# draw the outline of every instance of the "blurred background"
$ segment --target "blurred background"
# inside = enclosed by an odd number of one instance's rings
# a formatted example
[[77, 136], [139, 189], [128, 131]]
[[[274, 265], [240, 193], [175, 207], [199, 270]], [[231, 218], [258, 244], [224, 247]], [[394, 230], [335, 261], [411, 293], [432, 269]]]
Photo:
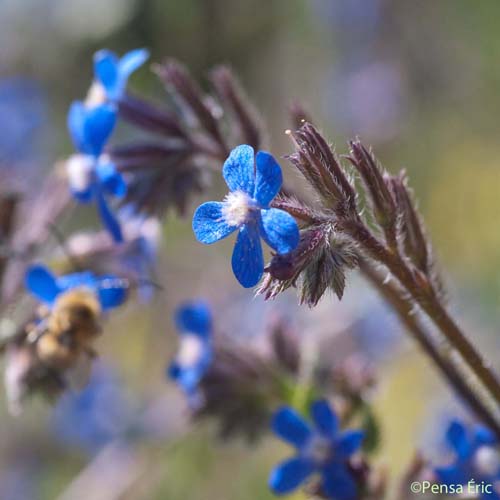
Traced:
[[[92, 75], [92, 53], [103, 47], [122, 53], [139, 46], [151, 49], [153, 63], [172, 56], [184, 62], [204, 86], [206, 71], [219, 62], [231, 65], [267, 124], [268, 148], [278, 157], [292, 151], [284, 130], [289, 127], [288, 108], [293, 101], [300, 101], [342, 154], [348, 139], [357, 135], [373, 146], [377, 156], [391, 173], [406, 167], [447, 282], [451, 306], [472, 337], [495, 359], [499, 360], [500, 232], [498, 227], [500, 190], [500, 39], [498, 28], [500, 5], [497, 1], [442, 0], [438, 2], [404, 2], [393, 0], [106, 0], [1, 0], [0, 5], [0, 157], [24, 183], [34, 183], [57, 160], [73, 151], [65, 126], [69, 102], [85, 95]], [[269, 499], [266, 484], [269, 467], [288, 452], [269, 438], [250, 451], [241, 443], [215, 444], [211, 426], [203, 426], [184, 437], [187, 415], [177, 389], [165, 380], [164, 369], [177, 345], [170, 313], [185, 298], [207, 296], [215, 307], [217, 323], [226, 331], [255, 338], [276, 310], [289, 316], [304, 337], [312, 330], [336, 330], [364, 318], [368, 324], [357, 341], [379, 361], [380, 382], [373, 401], [383, 426], [384, 445], [375, 459], [397, 473], [408, 463], [415, 448], [424, 448], [436, 439], [435, 426], [457, 409], [437, 374], [411, 343], [403, 341], [397, 321], [362, 281], [353, 274], [341, 305], [334, 297], [325, 298], [314, 312], [297, 308], [293, 292], [275, 303], [266, 303], [240, 288], [232, 277], [228, 258], [232, 242], [207, 249], [196, 243], [190, 229], [190, 218], [182, 220], [170, 215], [164, 226], [159, 280], [165, 288], [150, 305], [129, 307], [114, 317], [98, 347], [104, 363], [113, 374], [110, 391], [129, 409], [169, 401], [158, 422], [158, 436], [125, 449], [94, 447], [61, 431], [68, 425], [73, 432], [81, 424], [61, 424], [45, 402], [33, 400], [18, 419], [9, 416], [4, 403], [0, 401], [0, 499], [9, 500], [77, 498], [78, 484], [90, 489], [92, 470], [117, 462], [107, 473], [123, 475], [123, 489], [116, 498], [145, 499], [230, 500]], [[130, 80], [133, 91], [162, 102], [162, 87], [151, 72], [143, 68]], [[111, 437], [127, 414], [127, 410], [104, 413]], [[285, 176], [297, 177], [284, 160]]]

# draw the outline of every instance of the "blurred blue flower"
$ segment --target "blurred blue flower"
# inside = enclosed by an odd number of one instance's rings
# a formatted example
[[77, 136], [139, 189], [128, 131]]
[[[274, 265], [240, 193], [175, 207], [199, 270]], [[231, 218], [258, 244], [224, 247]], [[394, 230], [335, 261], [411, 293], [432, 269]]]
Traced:
[[45, 266], [39, 265], [33, 265], [28, 268], [25, 277], [25, 285], [28, 291], [38, 299], [50, 307], [53, 306], [59, 295], [76, 288], [85, 288], [96, 294], [98, 298], [103, 311], [109, 310], [118, 307], [124, 303], [127, 297], [129, 286], [128, 280], [124, 280], [112, 275], [97, 276], [88, 271], [69, 274], [58, 277], [52, 274]]
[[136, 49], [129, 52], [120, 58], [114, 53], [108, 50], [104, 49], [97, 52], [94, 56], [94, 70], [96, 82], [101, 85], [107, 99], [114, 102], [120, 99], [124, 94], [128, 80], [131, 74], [141, 66], [142, 66], [149, 57], [149, 52], [145, 49]]
[[272, 471], [269, 481], [270, 488], [278, 495], [290, 493], [297, 488], [314, 473], [319, 473], [321, 477], [321, 489], [327, 498], [338, 500], [354, 500], [357, 496], [357, 485], [348, 468], [348, 458], [360, 449], [365, 434], [359, 430], [348, 430], [340, 433], [338, 418], [325, 400], [318, 400], [312, 404], [310, 409], [315, 428], [311, 429], [310, 425], [296, 411], [289, 407], [283, 407], [274, 415], [271, 426], [274, 432], [281, 438], [296, 447], [298, 452], [296, 456], [280, 464]]
[[[446, 443], [454, 454], [454, 461], [447, 466], [435, 468], [435, 472], [441, 483], [449, 485], [465, 485], [472, 479], [479, 483], [483, 482], [488, 485], [498, 484], [500, 480], [500, 450], [497, 439], [489, 429], [479, 425], [468, 428], [460, 421], [456, 420], [451, 422], [446, 432]], [[494, 491], [482, 493], [479, 498], [500, 500], [500, 494]]]
[[223, 167], [223, 176], [230, 190], [223, 202], [208, 202], [201, 205], [195, 212], [192, 225], [196, 238], [204, 244], [211, 244], [226, 237], [238, 229], [238, 235], [232, 257], [232, 266], [234, 274], [242, 286], [248, 288], [257, 284], [263, 274], [264, 264], [260, 236], [266, 243], [280, 254], [285, 254], [293, 250], [299, 242], [299, 230], [295, 219], [285, 211], [269, 207], [270, 203], [278, 193], [282, 184], [281, 168], [271, 154], [260, 150], [255, 157], [253, 148], [248, 145], [241, 145], [232, 150]]
[[99, 364], [95, 364], [88, 384], [82, 391], [65, 393], [59, 400], [54, 410], [52, 418], [52, 427], [56, 436], [65, 443], [78, 446], [91, 453], [96, 452], [103, 446], [113, 440], [121, 438], [133, 427], [133, 413], [118, 382], [107, 368]]
[[4, 125], [0, 139], [0, 163], [6, 162], [7, 166], [13, 164], [18, 165], [20, 161], [24, 161], [40, 152], [36, 146], [40, 141], [40, 133], [47, 117], [46, 98], [40, 86], [34, 81], [20, 77], [0, 78], [0, 122]]
[[116, 169], [107, 156], [102, 154], [104, 146], [112, 132], [116, 122], [116, 110], [111, 104], [104, 104], [94, 107], [89, 107], [81, 102], [75, 102], [71, 105], [68, 115], [68, 127], [75, 146], [80, 153], [69, 158], [66, 165], [70, 187], [73, 195], [79, 202], [86, 203], [95, 200], [101, 218], [106, 228], [117, 242], [123, 241], [122, 232], [118, 221], [109, 207], [105, 195], [109, 194], [122, 199], [127, 191], [127, 186], [122, 176]]
[[168, 371], [170, 378], [176, 381], [191, 402], [195, 402], [199, 383], [209, 367], [213, 359], [212, 336], [212, 316], [210, 308], [204, 301], [195, 301], [185, 303], [178, 307], [175, 313], [174, 321], [180, 337], [180, 348], [174, 360], [170, 365]]

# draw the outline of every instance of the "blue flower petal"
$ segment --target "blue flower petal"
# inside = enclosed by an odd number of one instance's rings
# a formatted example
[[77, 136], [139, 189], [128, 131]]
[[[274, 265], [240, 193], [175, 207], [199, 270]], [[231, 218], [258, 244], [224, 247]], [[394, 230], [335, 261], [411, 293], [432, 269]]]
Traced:
[[123, 237], [120, 225], [118, 221], [110, 209], [105, 198], [101, 189], [96, 189], [95, 194], [97, 206], [102, 222], [113, 238], [114, 242], [123, 242]]
[[58, 285], [55, 277], [45, 266], [39, 265], [34, 265], [29, 267], [25, 276], [25, 286], [32, 294], [40, 300], [49, 304], [52, 304], [57, 296], [62, 290]]
[[493, 445], [497, 444], [497, 440], [494, 434], [487, 428], [481, 425], [475, 426], [473, 431], [474, 433], [474, 441], [479, 445]]
[[95, 290], [97, 284], [97, 280], [95, 276], [92, 272], [88, 271], [73, 273], [61, 276], [56, 278], [57, 284], [61, 291], [66, 291], [74, 288], [81, 287], [86, 287]]
[[347, 430], [340, 435], [336, 441], [335, 448], [336, 456], [343, 457], [347, 457], [359, 450], [362, 444], [365, 434], [362, 430]]
[[84, 105], [81, 101], [76, 101], [71, 104], [68, 112], [67, 121], [68, 128], [73, 142], [77, 150], [88, 154], [88, 148], [86, 142], [87, 140], [85, 134], [85, 125], [87, 113]]
[[289, 407], [281, 407], [274, 415], [272, 419], [271, 426], [274, 433], [289, 443], [300, 449], [307, 445], [312, 435], [312, 431], [306, 422], [296, 411]]
[[300, 239], [299, 229], [295, 220], [290, 214], [282, 210], [274, 208], [261, 210], [261, 216], [260, 231], [262, 236], [266, 243], [280, 254], [284, 254], [288, 253], [296, 248]]
[[296, 457], [282, 463], [273, 469], [270, 476], [269, 483], [270, 490], [279, 495], [290, 493], [302, 484], [314, 471], [314, 466], [311, 461], [303, 457]]
[[207, 202], [198, 207], [193, 216], [192, 226], [196, 239], [200, 242], [206, 244], [210, 244], [226, 237], [237, 229], [235, 226], [230, 226], [225, 222], [222, 213], [222, 209], [225, 203], [217, 202]]
[[102, 152], [104, 146], [114, 128], [116, 121], [116, 111], [114, 107], [106, 104], [87, 109], [82, 102], [74, 102], [71, 106], [68, 115], [68, 127], [75, 146], [80, 152], [98, 157]]
[[119, 72], [120, 80], [123, 82], [123, 86], [125, 86], [128, 79], [132, 73], [145, 63], [145, 62], [149, 57], [149, 51], [146, 49], [136, 49], [129, 52], [122, 57], [119, 62]]
[[357, 491], [357, 486], [354, 480], [344, 466], [338, 463], [334, 463], [324, 469], [322, 476], [323, 479], [322, 484], [322, 488], [327, 497], [337, 500], [354, 500], [358, 498]]
[[253, 196], [255, 183], [254, 158], [254, 149], [248, 145], [240, 145], [231, 151], [230, 155], [225, 162], [222, 169], [223, 176], [230, 190], [235, 191], [239, 190]]
[[466, 428], [462, 423], [457, 420], [451, 422], [447, 430], [446, 435], [446, 439], [450, 447], [456, 452], [458, 456], [462, 457], [466, 457], [471, 450], [471, 444], [469, 441]]
[[120, 81], [119, 68], [119, 61], [117, 55], [110, 51], [104, 49], [97, 52], [94, 56], [94, 71], [96, 79], [101, 83], [106, 91], [108, 98], [114, 98], [119, 90]]
[[123, 198], [127, 192], [127, 185], [121, 173], [117, 171], [115, 165], [111, 163], [106, 163], [98, 162], [96, 169], [97, 177], [107, 192], [119, 198]]
[[74, 199], [78, 201], [79, 203], [86, 204], [91, 202], [93, 197], [94, 186], [92, 185], [87, 189], [82, 191], [78, 191], [71, 189], [71, 193]]
[[104, 311], [118, 307], [126, 301], [129, 289], [129, 284], [127, 280], [121, 279], [112, 275], [100, 277], [96, 283], [98, 296], [101, 306]]
[[232, 267], [234, 275], [242, 286], [246, 288], [250, 288], [257, 284], [262, 276], [264, 268], [263, 254], [258, 231], [255, 224], [251, 223], [245, 225], [240, 228], [232, 256]]
[[267, 207], [272, 200], [278, 193], [282, 184], [282, 174], [281, 167], [270, 153], [263, 151], [259, 151], [256, 156], [256, 177], [254, 197], [263, 208]]
[[174, 318], [175, 324], [177, 329], [182, 332], [186, 332], [195, 333], [202, 337], [206, 337], [210, 335], [212, 328], [212, 316], [210, 308], [206, 302], [202, 301], [192, 301], [184, 304], [177, 308]]
[[317, 400], [311, 406], [311, 414], [314, 422], [319, 431], [326, 436], [333, 437], [336, 433], [338, 429], [338, 419], [335, 413], [331, 410], [330, 406], [326, 400]]
[[468, 477], [461, 468], [454, 464], [444, 467], [439, 467], [433, 470], [441, 483], [449, 485], [456, 485], [465, 484], [470, 478], [470, 476]]

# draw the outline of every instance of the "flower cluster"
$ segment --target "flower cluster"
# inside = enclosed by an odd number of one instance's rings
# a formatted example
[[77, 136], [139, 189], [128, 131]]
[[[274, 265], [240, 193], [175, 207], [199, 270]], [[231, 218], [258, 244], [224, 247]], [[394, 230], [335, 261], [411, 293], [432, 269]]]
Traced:
[[116, 102], [123, 96], [129, 75], [148, 58], [147, 51], [137, 50], [129, 53], [119, 60], [115, 54], [108, 51], [100, 51], [95, 56], [95, 78], [85, 102], [77, 101], [71, 105], [68, 115], [68, 127], [73, 141], [78, 153], [69, 158], [66, 164], [70, 189], [75, 199], [82, 203], [95, 202], [104, 225], [115, 241], [122, 242], [123, 236], [119, 223], [109, 206], [107, 196], [110, 195], [122, 200], [127, 192], [127, 186], [121, 173], [116, 168], [110, 157], [103, 152], [116, 124], [117, 118], [117, 109]]

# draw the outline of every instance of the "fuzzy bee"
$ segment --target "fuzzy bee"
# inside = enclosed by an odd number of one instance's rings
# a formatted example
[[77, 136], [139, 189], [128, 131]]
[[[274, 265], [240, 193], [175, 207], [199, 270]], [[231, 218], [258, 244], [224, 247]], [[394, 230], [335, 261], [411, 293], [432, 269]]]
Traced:
[[42, 312], [43, 318], [29, 334], [28, 341], [35, 345], [36, 352], [40, 360], [49, 367], [64, 370], [75, 364], [79, 357], [86, 355], [92, 358], [96, 355], [92, 345], [101, 331], [101, 320], [102, 310], [95, 294], [83, 288], [68, 291], [57, 298], [52, 309]]
[[101, 331], [102, 316], [107, 310], [120, 306], [126, 299], [129, 286], [128, 281], [112, 276], [97, 276], [89, 272], [76, 273], [58, 277], [54, 276], [48, 269], [42, 266], [31, 266], [26, 275], [26, 285], [28, 290], [42, 302], [37, 319], [28, 330], [27, 340], [33, 347], [39, 361], [46, 368], [65, 375], [66, 382], [73, 386], [81, 386], [85, 384], [89, 374], [91, 361], [96, 355], [94, 344]]

